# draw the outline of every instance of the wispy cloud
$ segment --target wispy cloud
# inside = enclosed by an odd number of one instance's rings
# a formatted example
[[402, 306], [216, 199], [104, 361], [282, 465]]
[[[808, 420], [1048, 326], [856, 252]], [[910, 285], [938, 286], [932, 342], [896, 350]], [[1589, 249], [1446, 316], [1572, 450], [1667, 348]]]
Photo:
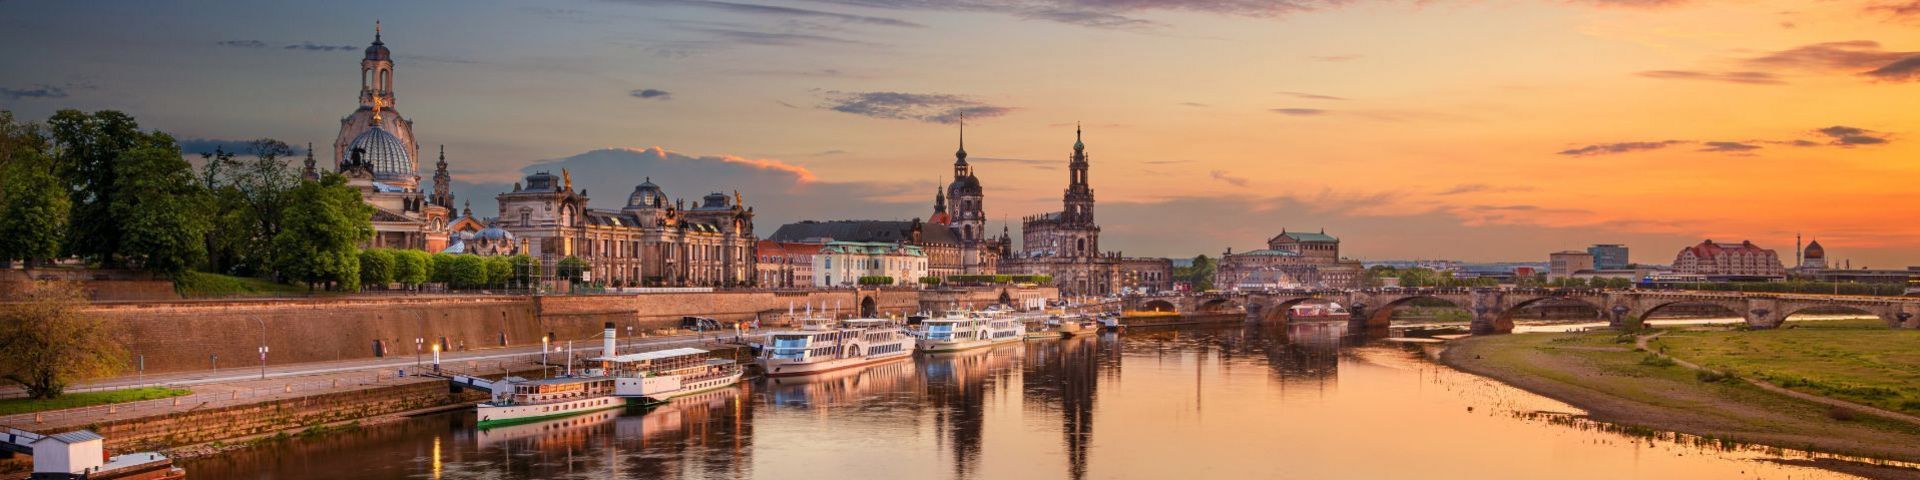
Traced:
[[1620, 142], [1595, 144], [1559, 151], [1558, 154], [1572, 156], [1593, 156], [1617, 154], [1660, 149], [1671, 146], [1691, 142], [1680, 140], [1666, 140], [1658, 141]]
[[1707, 152], [1740, 153], [1761, 149], [1763, 147], [1748, 143], [1729, 141], [1710, 141], [1702, 143], [1702, 147], [1698, 151]]
[[10, 100], [33, 99], [52, 99], [67, 98], [69, 94], [66, 89], [57, 86], [41, 84], [20, 88], [0, 87], [0, 96]]
[[1238, 187], [1245, 187], [1249, 185], [1249, 181], [1247, 178], [1233, 175], [1223, 170], [1213, 170], [1209, 172], [1210, 178]]
[[648, 88], [650, 89], [640, 89], [631, 91], [630, 96], [643, 99], [658, 100], [671, 100], [671, 95], [668, 91]]
[[1178, 105], [1190, 107], [1201, 108], [1208, 107], [1209, 105], [1204, 103], [1194, 102], [1183, 102]]
[[1847, 147], [1863, 145], [1872, 145], [1888, 143], [1889, 139], [1882, 133], [1855, 127], [1841, 126], [1838, 125], [1814, 130], [1816, 134], [1827, 138], [1830, 145]]
[[1322, 62], [1344, 62], [1364, 58], [1362, 55], [1349, 54], [1345, 55], [1330, 55], [1310, 56], [1309, 59]]
[[893, 92], [850, 92], [828, 91], [823, 94], [825, 101], [819, 108], [876, 118], [914, 120], [932, 123], [948, 124], [957, 122], [962, 118], [987, 118], [1001, 116], [1011, 112], [1014, 108], [989, 104], [966, 96], [946, 94], [928, 94]]
[[1920, 81], [1920, 54], [1890, 63], [1877, 69], [1864, 73], [1864, 75], [1881, 80], [1896, 81]]
[[1472, 184], [1462, 184], [1443, 190], [1433, 193], [1437, 196], [1448, 196], [1475, 193], [1491, 193], [1524, 192], [1533, 191], [1533, 187], [1523, 186], [1495, 186], [1487, 184], [1477, 183]]
[[217, 42], [217, 45], [230, 47], [247, 48], [265, 48], [269, 46], [266, 42], [258, 40], [229, 40]]
[[1272, 112], [1292, 116], [1316, 116], [1328, 113], [1327, 110], [1312, 108], [1305, 108], [1292, 107], [1288, 108], [1274, 108], [1269, 110]]
[[1913, 66], [1909, 64], [1905, 70], [1894, 65], [1906, 62], [1920, 62], [1920, 52], [1892, 51], [1884, 50], [1878, 42], [1867, 40], [1853, 40], [1810, 44], [1741, 60], [1745, 64], [1752, 67], [1800, 70], [1804, 71], [1857, 73], [1883, 79], [1902, 79], [1910, 76]]
[[1346, 98], [1328, 95], [1300, 92], [1282, 91], [1277, 93], [1297, 98], [1316, 100], [1327, 100], [1340, 101], [1349, 100]]
[[1662, 79], [1699, 80], [1744, 84], [1763, 85], [1778, 85], [1786, 83], [1773, 73], [1757, 71], [1734, 71], [1720, 72], [1677, 70], [1657, 70], [1655, 71], [1643, 71], [1635, 74], [1644, 77]]
[[[355, 50], [361, 48], [349, 45], [329, 45], [317, 44], [307, 41], [296, 43], [281, 44], [278, 48], [284, 50], [313, 51], [323, 52]], [[228, 40], [216, 42], [216, 45], [226, 47], [254, 49], [263, 49], [275, 46], [265, 41], [254, 39], [246, 39], [244, 40]]]

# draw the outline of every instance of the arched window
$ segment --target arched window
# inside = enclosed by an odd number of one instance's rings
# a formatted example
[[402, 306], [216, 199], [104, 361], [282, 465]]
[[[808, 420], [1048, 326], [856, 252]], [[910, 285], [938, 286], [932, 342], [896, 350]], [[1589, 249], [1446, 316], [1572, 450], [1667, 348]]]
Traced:
[[1080, 238], [1077, 243], [1076, 252], [1083, 253], [1087, 250], [1087, 244], [1085, 238]]

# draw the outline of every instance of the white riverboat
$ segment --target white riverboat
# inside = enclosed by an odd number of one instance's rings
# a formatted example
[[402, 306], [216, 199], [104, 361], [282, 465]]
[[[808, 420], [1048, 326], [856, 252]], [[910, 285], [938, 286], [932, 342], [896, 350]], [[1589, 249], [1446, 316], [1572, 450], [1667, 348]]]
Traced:
[[768, 376], [806, 375], [907, 358], [911, 356], [915, 348], [914, 339], [904, 327], [896, 321], [888, 319], [866, 318], [835, 321], [822, 318], [806, 318], [798, 330], [772, 332], [766, 335], [766, 343], [756, 361]]
[[561, 377], [541, 380], [505, 381], [496, 383], [490, 401], [476, 405], [478, 425], [482, 427], [526, 422], [623, 407], [627, 405], [627, 399], [612, 396], [614, 389], [614, 379], [605, 377]]
[[663, 402], [672, 398], [734, 385], [743, 377], [743, 370], [734, 360], [713, 358], [708, 350], [693, 348], [677, 348], [673, 349], [594, 358], [601, 365], [595, 372], [613, 379], [614, 387], [612, 394], [619, 397], [642, 398], [650, 402]]
[[957, 351], [983, 347], [1004, 343], [1021, 341], [1025, 335], [1025, 325], [1021, 319], [995, 312], [964, 312], [950, 314], [944, 317], [922, 320], [919, 328], [913, 332], [919, 350], [929, 352]]

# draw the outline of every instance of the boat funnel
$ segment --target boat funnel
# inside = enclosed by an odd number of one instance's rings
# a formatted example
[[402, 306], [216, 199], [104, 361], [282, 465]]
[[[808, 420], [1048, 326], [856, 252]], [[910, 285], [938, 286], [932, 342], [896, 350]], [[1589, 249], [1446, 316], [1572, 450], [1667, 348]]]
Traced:
[[616, 355], [616, 329], [613, 322], [606, 322], [605, 327], [603, 343], [603, 350], [601, 353], [603, 357], [612, 357]]

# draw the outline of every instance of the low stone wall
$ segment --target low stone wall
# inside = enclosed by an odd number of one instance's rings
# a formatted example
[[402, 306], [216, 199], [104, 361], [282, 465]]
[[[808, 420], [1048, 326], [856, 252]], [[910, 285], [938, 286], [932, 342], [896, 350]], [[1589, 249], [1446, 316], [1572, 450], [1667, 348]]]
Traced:
[[485, 393], [470, 391], [450, 394], [446, 381], [422, 381], [404, 385], [345, 391], [259, 403], [108, 422], [86, 427], [107, 438], [107, 450], [117, 452], [149, 450], [185, 446], [221, 440], [267, 434], [325, 424], [484, 400]]
[[589, 340], [602, 332], [605, 322], [615, 323], [622, 335], [648, 333], [677, 328], [683, 316], [711, 317], [725, 322], [770, 320], [782, 317], [790, 306], [795, 310], [828, 308], [846, 316], [859, 314], [863, 303], [871, 299], [878, 315], [902, 316], [926, 309], [929, 304], [989, 305], [1005, 294], [1011, 298], [1053, 298], [1052, 288], [996, 290], [990, 289], [940, 291], [892, 290], [753, 291], [546, 296], [420, 295], [373, 295], [321, 298], [99, 303], [87, 307], [93, 313], [124, 322], [130, 343], [128, 374], [143, 365], [146, 374], [255, 366], [260, 363], [258, 347], [266, 341], [269, 365], [376, 358], [378, 348], [388, 356], [412, 357], [415, 339], [442, 344], [450, 351], [537, 345], [549, 332], [558, 339]]

